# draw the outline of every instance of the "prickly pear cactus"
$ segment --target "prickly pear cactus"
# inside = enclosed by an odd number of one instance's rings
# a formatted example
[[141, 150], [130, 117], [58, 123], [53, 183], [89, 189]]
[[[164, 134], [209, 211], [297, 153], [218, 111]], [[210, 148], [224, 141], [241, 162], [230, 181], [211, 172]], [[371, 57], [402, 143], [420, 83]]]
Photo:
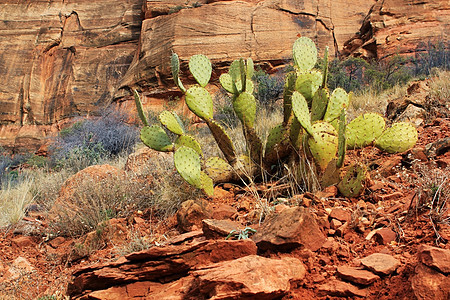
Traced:
[[174, 81], [177, 86], [181, 91], [186, 92], [186, 90], [181, 81], [179, 77], [180, 68], [180, 64], [178, 55], [174, 53], [173, 53], [171, 57], [171, 69]]
[[195, 138], [189, 135], [188, 135], [185, 134], [178, 137], [175, 142], [175, 151], [184, 146], [192, 149], [198, 153], [198, 155], [202, 156], [203, 155], [200, 144], [198, 142]]
[[205, 163], [205, 171], [206, 173], [213, 181], [218, 182], [225, 182], [233, 180], [234, 176], [233, 167], [232, 169], [231, 165], [224, 160], [218, 157], [212, 157], [208, 159], [207, 159]]
[[336, 131], [332, 125], [328, 123], [324, 122], [318, 122], [312, 125], [312, 135], [308, 138], [308, 142], [309, 148], [314, 158], [321, 169], [321, 170], [325, 170], [330, 161], [335, 158], [338, 147], [338, 135]]
[[367, 113], [357, 117], [347, 125], [346, 129], [347, 147], [351, 149], [361, 148], [371, 144], [382, 134], [385, 128], [385, 121], [383, 117], [375, 113]]
[[313, 122], [318, 120], [322, 120], [328, 105], [329, 99], [329, 94], [327, 90], [325, 89], [319, 89], [314, 95], [312, 100], [311, 111], [311, 121]]
[[185, 132], [184, 127], [180, 119], [176, 113], [174, 112], [165, 111], [161, 112], [158, 118], [162, 125], [166, 126], [167, 129], [172, 132], [178, 135], [183, 135]]
[[310, 102], [313, 97], [313, 96], [319, 88], [322, 83], [322, 75], [320, 72], [312, 70], [310, 73], [303, 73], [298, 75], [295, 85], [295, 90], [299, 92]]
[[354, 164], [348, 169], [343, 178], [337, 186], [339, 191], [343, 196], [351, 198], [359, 196], [363, 192], [365, 187], [366, 177], [367, 170], [365, 166], [361, 164]]
[[187, 105], [191, 111], [199, 117], [205, 120], [213, 119], [213, 103], [212, 98], [209, 92], [205, 88], [197, 86], [193, 86], [187, 90], [185, 96], [185, 100]]
[[251, 94], [246, 92], [242, 92], [233, 102], [233, 107], [236, 114], [241, 121], [245, 125], [243, 126], [248, 126], [253, 127], [255, 122], [256, 114], [256, 101], [255, 97]]
[[413, 125], [409, 123], [404, 122], [400, 122], [394, 124], [383, 132], [380, 137], [375, 140], [375, 146], [384, 151], [391, 153], [395, 153], [402, 152], [406, 151], [411, 148], [416, 144], [418, 137], [417, 131]]
[[137, 108], [138, 114], [141, 120], [145, 126], [149, 126], [149, 124], [144, 112], [141, 100], [140, 101], [140, 97], [137, 91], [135, 90], [133, 90], [135, 103]]
[[296, 91], [292, 94], [292, 109], [296, 118], [301, 125], [308, 133], [308, 134], [313, 135], [311, 120], [309, 113], [308, 105], [306, 100], [303, 95]]
[[[156, 125], [149, 126], [138, 93], [134, 91], [138, 114], [145, 126], [141, 129], [141, 139], [147, 146], [159, 151], [174, 151], [175, 168], [187, 182], [202, 190], [208, 195], [212, 195], [214, 182], [223, 182], [245, 178], [252, 180], [257, 176], [263, 174], [279, 174], [284, 167], [297, 166], [291, 174], [298, 174], [298, 178], [304, 178], [303, 183], [306, 187], [314, 188], [318, 185], [327, 186], [336, 183], [341, 194], [347, 197], [356, 197], [364, 191], [367, 170], [363, 165], [355, 164], [342, 176], [346, 149], [364, 147], [372, 144], [388, 153], [403, 152], [414, 146], [417, 140], [417, 130], [409, 123], [396, 123], [386, 130], [384, 118], [374, 113], [363, 114], [347, 125], [345, 113], [352, 96], [339, 87], [330, 94], [327, 89], [328, 59], [328, 49], [325, 50], [324, 64], [322, 72], [313, 69], [317, 61], [317, 48], [311, 39], [302, 36], [293, 44], [294, 70], [286, 75], [283, 97], [283, 123], [271, 129], [264, 147], [255, 130], [257, 102], [253, 94], [254, 85], [251, 80], [254, 72], [254, 62], [250, 59], [239, 59], [232, 62], [228, 72], [220, 76], [219, 80], [223, 88], [231, 94], [233, 109], [240, 120], [247, 148], [244, 155], [238, 156], [232, 141], [226, 132], [213, 118], [213, 100], [206, 87], [211, 77], [213, 66], [205, 55], [195, 55], [189, 59], [189, 69], [197, 83], [186, 90], [180, 79], [180, 61], [176, 54], [172, 55], [171, 62], [172, 73], [175, 83], [185, 94], [185, 100], [189, 109], [207, 124], [225, 159], [215, 157], [208, 159], [204, 158], [200, 144], [194, 137], [188, 135], [178, 115], [165, 111], [159, 115], [159, 119], [164, 128]], [[165, 129], [177, 135], [173, 142], [167, 134]]]
[[164, 130], [164, 129], [156, 125], [146, 126], [141, 129], [140, 136], [141, 139], [145, 145], [155, 150], [160, 151], [168, 152], [173, 151], [174, 146], [173, 146], [172, 142]]
[[189, 63], [189, 69], [191, 73], [199, 84], [201, 85], [199, 86], [205, 87], [208, 83], [211, 77], [212, 69], [211, 63], [207, 57], [203, 55], [195, 55], [190, 58]]
[[323, 120], [327, 122], [332, 122], [338, 119], [342, 109], [346, 109], [348, 107], [349, 103], [349, 97], [346, 91], [341, 88], [336, 88], [333, 92], [330, 98]]
[[183, 146], [175, 151], [174, 156], [174, 163], [177, 170], [184, 180], [190, 184], [198, 188], [203, 190], [207, 195], [213, 195], [213, 184], [211, 179], [207, 175], [207, 174], [201, 171], [201, 163], [199, 154], [193, 149], [188, 147]]
[[297, 39], [293, 46], [293, 54], [294, 62], [297, 68], [302, 72], [307, 72], [311, 70], [315, 65], [317, 61], [317, 50], [316, 46], [312, 40], [306, 37], [301, 37]]

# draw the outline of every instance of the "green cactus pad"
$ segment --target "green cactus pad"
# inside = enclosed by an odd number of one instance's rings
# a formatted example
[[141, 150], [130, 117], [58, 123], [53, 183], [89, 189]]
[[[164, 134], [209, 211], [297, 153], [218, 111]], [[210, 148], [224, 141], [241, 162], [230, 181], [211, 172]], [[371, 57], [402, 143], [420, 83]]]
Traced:
[[293, 56], [295, 64], [301, 72], [307, 72], [311, 70], [315, 65], [317, 61], [317, 50], [316, 46], [312, 40], [306, 37], [301, 37], [297, 39], [293, 46]]
[[162, 125], [166, 126], [167, 129], [172, 132], [178, 135], [183, 135], [185, 132], [184, 127], [180, 120], [178, 116], [175, 112], [164, 111], [160, 113], [159, 117], [158, 117]]
[[302, 140], [301, 138], [303, 134], [302, 127], [300, 123], [297, 118], [293, 118], [290, 128], [289, 134], [290, 140], [295, 149], [300, 149]]
[[246, 76], [248, 80], [251, 80], [254, 74], [254, 63], [252, 59], [250, 58], [247, 59], [246, 70]]
[[251, 94], [246, 92], [242, 92], [233, 102], [233, 107], [238, 117], [245, 126], [253, 127], [256, 116], [256, 101], [255, 97]]
[[382, 134], [385, 128], [385, 122], [384, 118], [380, 115], [375, 113], [367, 113], [359, 116], [349, 123], [346, 127], [347, 148], [352, 149], [361, 148], [371, 144]]
[[197, 152], [198, 154], [202, 156], [203, 155], [202, 152], [200, 144], [199, 144], [195, 138], [189, 135], [182, 135], [178, 137], [175, 142], [175, 151], [181, 147], [183, 146], [191, 148]]
[[145, 126], [149, 126], [149, 124], [144, 112], [141, 100], [139, 95], [137, 91], [135, 90], [133, 90], [135, 102], [137, 108], [138, 114], [141, 120]]
[[366, 181], [366, 174], [367, 170], [363, 165], [359, 164], [354, 164], [349, 168], [344, 176], [337, 186], [339, 191], [342, 195], [346, 197], [353, 198], [358, 196], [362, 194], [364, 190]]
[[333, 92], [330, 98], [327, 109], [324, 116], [323, 120], [329, 122], [331, 122], [339, 118], [340, 113], [343, 108], [347, 108], [349, 104], [349, 97], [347, 93], [344, 89], [340, 88], [336, 88]]
[[328, 104], [329, 98], [329, 94], [327, 90], [325, 89], [318, 89], [316, 93], [314, 95], [312, 100], [311, 111], [311, 120], [312, 122], [317, 121], [322, 119], [324, 115]]
[[221, 158], [217, 157], [210, 157], [205, 163], [205, 171], [208, 176], [215, 182], [228, 182], [232, 180], [233, 176], [233, 169], [226, 161]]
[[284, 115], [283, 122], [286, 126], [291, 118], [292, 112], [292, 93], [294, 92], [295, 88], [295, 84], [297, 77], [297, 76], [296, 72], [291, 72], [286, 75], [284, 88], [283, 95], [283, 103]]
[[210, 197], [212, 197], [214, 193], [214, 185], [213, 181], [206, 173], [202, 171], [200, 175], [201, 188], [206, 195]]
[[328, 72], [328, 53], [329, 49], [327, 45], [325, 48], [323, 62], [323, 68], [322, 72], [323, 76], [322, 75], [323, 80], [321, 86], [321, 88], [327, 88]]
[[186, 103], [190, 110], [199, 117], [205, 120], [213, 119], [213, 103], [212, 98], [209, 92], [205, 88], [198, 86], [193, 86], [187, 90], [185, 98]]
[[202, 188], [201, 177], [201, 168], [200, 157], [196, 151], [188, 147], [183, 146], [175, 151], [174, 156], [174, 163], [176, 168], [178, 172], [182, 177], [185, 180], [190, 184], [198, 188]]
[[342, 166], [344, 162], [346, 149], [347, 149], [346, 144], [346, 133], [345, 135], [346, 129], [346, 118], [345, 109], [342, 109], [339, 120], [338, 139], [338, 151], [336, 164], [337, 168], [343, 167]]
[[299, 74], [298, 75], [295, 86], [295, 90], [299, 92], [310, 102], [313, 96], [316, 92], [322, 83], [322, 74], [318, 71], [313, 70], [309, 73], [305, 73]]
[[141, 139], [145, 145], [155, 150], [160, 151], [168, 152], [173, 151], [174, 147], [170, 139], [164, 130], [164, 129], [156, 125], [146, 126], [141, 129], [140, 136]]
[[308, 134], [312, 135], [312, 128], [310, 116], [307, 102], [303, 95], [296, 91], [292, 94], [292, 109], [297, 119], [302, 126], [308, 133]]
[[230, 74], [228, 73], [224, 73], [219, 77], [219, 81], [223, 88], [227, 91], [231, 93], [233, 93], [234, 92], [233, 87], [233, 80]]
[[211, 63], [208, 58], [204, 55], [199, 54], [201, 55], [195, 55], [190, 58], [189, 63], [189, 67], [190, 71], [196, 80], [200, 85], [200, 86], [205, 87], [208, 83], [211, 77], [212, 70], [212, 66]]
[[398, 122], [400, 123], [395, 123], [389, 128], [384, 131], [380, 137], [375, 140], [375, 146], [384, 151], [391, 153], [395, 153], [404, 152], [413, 147], [416, 143], [418, 139], [418, 134], [416, 128], [410, 123], [402, 122]]
[[329, 162], [334, 158], [335, 158], [338, 147], [338, 135], [334, 127], [330, 124], [326, 122], [316, 122], [312, 127], [313, 135], [308, 138], [308, 144], [311, 152], [314, 158], [321, 169], [321, 170], [325, 170]]
[[173, 53], [171, 57], [171, 68], [172, 74], [174, 81], [177, 86], [182, 92], [186, 92], [186, 90], [181, 81], [179, 77], [180, 68], [180, 64], [178, 55], [175, 53]]
[[243, 61], [239, 60], [234, 60], [230, 65], [229, 72], [228, 72], [232, 78], [233, 82], [237, 82], [241, 80], [241, 64], [243, 64]]
[[280, 159], [287, 156], [292, 149], [292, 147], [290, 146], [288, 133], [286, 127], [282, 124], [274, 127], [270, 132], [267, 139], [264, 156], [264, 162], [269, 166], [275, 163]]
[[282, 142], [286, 135], [286, 131], [285, 127], [281, 124], [280, 124], [271, 129], [267, 138], [265, 150], [266, 153], [269, 153], [273, 147], [277, 144], [279, 144]]
[[230, 137], [220, 125], [212, 119], [211, 120], [207, 120], [206, 122], [220, 150], [221, 150], [225, 157], [227, 161], [231, 164], [236, 160], [236, 155], [234, 146]]

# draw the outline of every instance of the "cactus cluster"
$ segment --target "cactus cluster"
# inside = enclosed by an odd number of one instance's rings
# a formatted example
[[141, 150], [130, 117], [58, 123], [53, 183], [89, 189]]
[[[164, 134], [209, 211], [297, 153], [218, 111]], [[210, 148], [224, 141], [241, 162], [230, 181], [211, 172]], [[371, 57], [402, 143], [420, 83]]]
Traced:
[[[177, 54], [172, 54], [171, 63], [174, 82], [185, 95], [185, 100], [189, 109], [206, 123], [223, 154], [224, 159], [218, 157], [204, 158], [200, 144], [191, 136], [187, 134], [182, 123], [175, 112], [163, 111], [159, 116], [159, 121], [164, 126], [150, 125], [144, 115], [138, 93], [134, 92], [139, 115], [145, 125], [141, 131], [141, 139], [148, 147], [160, 151], [173, 151], [176, 170], [188, 183], [203, 190], [208, 195], [212, 195], [214, 183], [232, 181], [243, 177], [244, 169], [247, 176], [261, 171], [272, 173], [281, 159], [291, 159], [299, 170], [304, 170], [305, 161], [314, 161], [316, 166], [313, 170], [323, 186], [335, 184], [343, 196], [354, 197], [363, 192], [366, 175], [366, 167], [358, 163], [350, 166], [344, 171], [344, 161], [346, 149], [354, 149], [374, 145], [387, 153], [403, 152], [414, 146], [417, 140], [417, 131], [410, 123], [397, 123], [388, 128], [383, 117], [374, 113], [363, 114], [347, 124], [345, 113], [351, 97], [345, 90], [338, 88], [331, 92], [326, 87], [328, 69], [326, 49], [324, 69], [320, 71], [314, 69], [317, 59], [317, 48], [312, 40], [303, 36], [294, 43], [293, 50], [294, 70], [286, 75], [283, 102], [284, 115], [282, 123], [274, 127], [269, 133], [265, 147], [255, 129], [257, 102], [253, 94], [253, 81], [254, 65], [252, 59], [237, 59], [231, 64], [228, 72], [221, 75], [219, 81], [223, 88], [231, 94], [233, 108], [242, 125], [244, 136], [246, 140], [247, 150], [244, 155], [238, 156], [231, 139], [224, 129], [213, 119], [213, 105], [212, 96], [205, 87], [211, 78], [212, 69], [210, 60], [205, 55], [193, 55], [189, 61], [189, 70], [198, 83], [186, 89], [180, 79], [180, 63]], [[174, 133], [177, 137], [173, 142], [165, 130]]]

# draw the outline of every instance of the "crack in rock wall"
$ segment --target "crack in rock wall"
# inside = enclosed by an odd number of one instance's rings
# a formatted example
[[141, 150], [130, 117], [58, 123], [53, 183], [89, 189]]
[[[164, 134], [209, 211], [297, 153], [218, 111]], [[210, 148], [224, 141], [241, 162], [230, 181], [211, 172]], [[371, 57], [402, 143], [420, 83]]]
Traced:
[[22, 148], [35, 149], [50, 132], [58, 130], [58, 124], [69, 118], [97, 110], [98, 104], [107, 103], [114, 93], [117, 83], [127, 70], [137, 47], [142, 18], [142, 0], [112, 1], [108, 0], [90, 1], [10, 1], [0, 0], [0, 144], [9, 148]]

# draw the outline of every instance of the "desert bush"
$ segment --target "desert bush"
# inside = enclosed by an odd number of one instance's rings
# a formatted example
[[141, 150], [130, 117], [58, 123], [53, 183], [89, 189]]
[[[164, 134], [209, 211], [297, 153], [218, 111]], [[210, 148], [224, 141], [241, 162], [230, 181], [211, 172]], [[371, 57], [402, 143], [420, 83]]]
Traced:
[[[352, 91], [361, 94], [370, 91], [374, 91], [378, 93], [391, 88], [395, 86], [404, 84], [412, 78], [413, 73], [410, 64], [410, 60], [397, 55], [391, 58], [387, 58], [379, 62], [368, 62], [361, 58], [350, 57], [343, 60], [335, 59], [329, 63], [329, 72], [328, 87], [331, 89], [342, 88], [348, 92]], [[319, 60], [318, 66], [322, 66], [323, 61]]]
[[98, 164], [104, 159], [116, 156], [122, 153], [130, 153], [138, 140], [138, 133], [136, 127], [127, 123], [128, 115], [113, 108], [108, 108], [103, 110], [98, 118], [92, 119], [83, 119], [76, 122], [72, 126], [61, 131], [51, 147], [52, 152], [51, 156], [52, 166], [59, 168], [63, 167], [77, 171], [94, 164]]
[[441, 41], [437, 43], [433, 43], [429, 40], [428, 42], [419, 44], [415, 52], [416, 53], [415, 58], [413, 61], [414, 67], [414, 76], [426, 75], [430, 75], [434, 69], [450, 70], [450, 41]]
[[19, 154], [11, 155], [5, 152], [0, 155], [0, 187], [6, 184], [10, 186], [13, 186], [21, 181], [21, 171], [20, 173], [21, 166], [34, 157], [30, 154]]
[[255, 96], [259, 101], [260, 104], [269, 108], [274, 107], [275, 102], [280, 99], [283, 93], [284, 87], [284, 75], [280, 73], [271, 75], [266, 73], [261, 68], [255, 72], [253, 78], [256, 87]]

